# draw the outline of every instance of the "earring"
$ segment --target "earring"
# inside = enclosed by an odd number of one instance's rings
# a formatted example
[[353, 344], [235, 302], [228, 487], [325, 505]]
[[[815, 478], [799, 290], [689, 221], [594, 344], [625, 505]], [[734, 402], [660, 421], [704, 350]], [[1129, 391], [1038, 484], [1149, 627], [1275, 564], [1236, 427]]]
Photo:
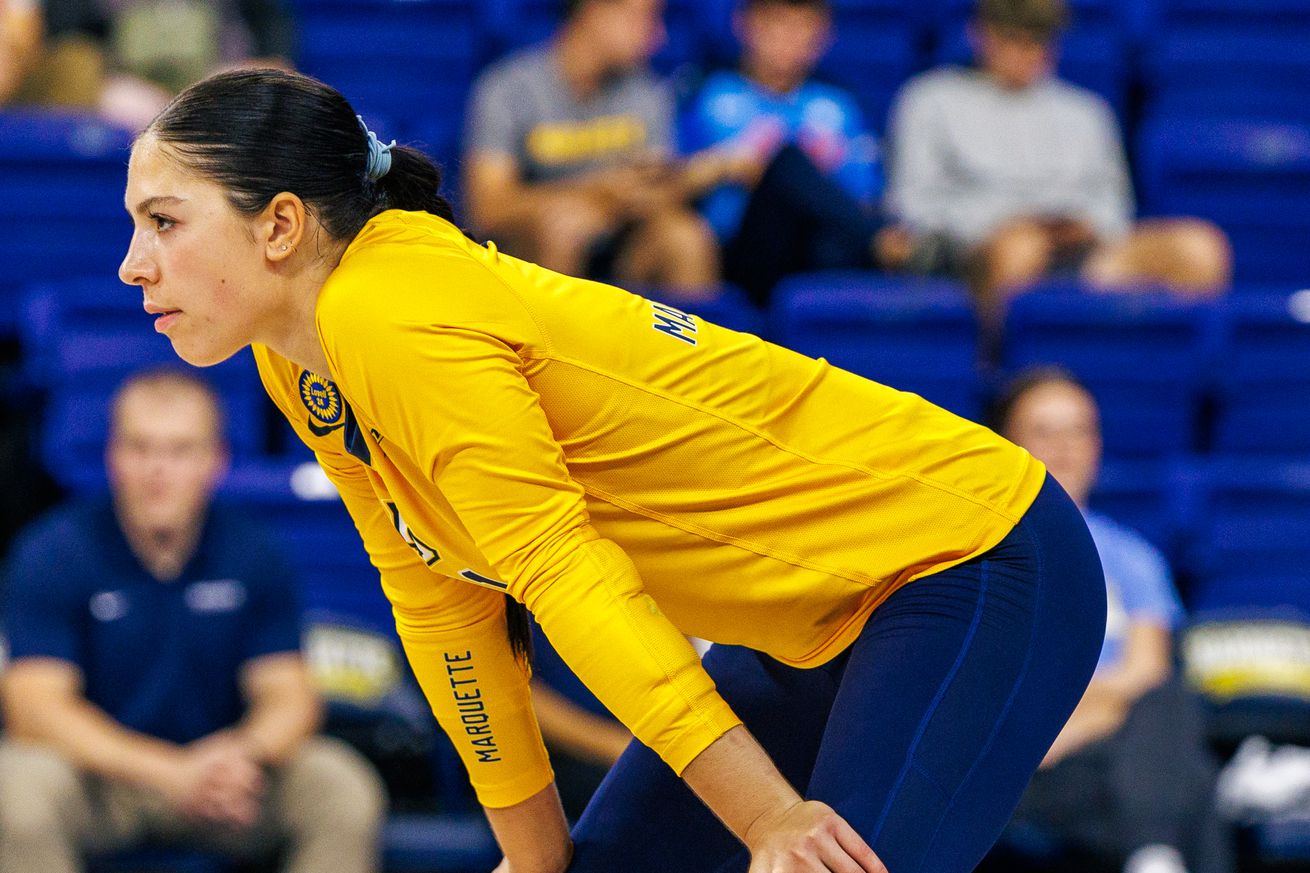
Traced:
[[287, 251], [289, 247], [285, 244], [284, 244], [280, 246], [282, 252], [283, 251]]

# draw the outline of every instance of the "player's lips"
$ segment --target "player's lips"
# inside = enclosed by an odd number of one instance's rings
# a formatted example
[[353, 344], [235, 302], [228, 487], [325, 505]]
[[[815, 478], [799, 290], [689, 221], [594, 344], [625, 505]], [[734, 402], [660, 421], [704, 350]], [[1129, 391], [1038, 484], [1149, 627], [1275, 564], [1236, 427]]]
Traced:
[[154, 327], [157, 332], [164, 333], [171, 324], [181, 312], [181, 310], [171, 309], [146, 302], [144, 306], [145, 311], [149, 314], [157, 316]]

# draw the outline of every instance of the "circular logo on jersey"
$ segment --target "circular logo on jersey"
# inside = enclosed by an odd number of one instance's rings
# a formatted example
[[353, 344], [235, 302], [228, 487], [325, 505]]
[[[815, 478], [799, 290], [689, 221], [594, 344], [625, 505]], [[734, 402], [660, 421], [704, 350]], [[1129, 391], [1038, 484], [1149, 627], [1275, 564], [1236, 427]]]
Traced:
[[343, 413], [343, 404], [337, 388], [333, 382], [312, 372], [304, 371], [299, 381], [299, 390], [302, 401], [314, 419], [324, 425], [335, 425], [341, 421]]

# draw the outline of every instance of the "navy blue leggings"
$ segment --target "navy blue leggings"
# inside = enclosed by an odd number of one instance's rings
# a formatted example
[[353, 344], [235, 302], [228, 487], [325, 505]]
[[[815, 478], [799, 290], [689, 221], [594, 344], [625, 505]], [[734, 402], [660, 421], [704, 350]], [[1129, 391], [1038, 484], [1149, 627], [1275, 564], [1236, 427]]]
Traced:
[[[1105, 585], [1098, 556], [1079, 511], [1049, 476], [1031, 510], [1003, 541], [981, 557], [902, 587], [877, 609], [854, 644], [834, 661], [813, 670], [792, 669], [750, 649], [715, 645], [703, 662], [722, 694], [786, 776], [807, 797], [829, 803], [867, 839], [891, 873], [964, 873], [972, 870], [999, 836], [1034, 771], [1080, 698], [1097, 663], [1106, 621]], [[574, 830], [575, 854], [570, 873], [745, 873], [749, 859], [744, 849], [675, 775], [646, 747], [634, 742], [607, 776]]]

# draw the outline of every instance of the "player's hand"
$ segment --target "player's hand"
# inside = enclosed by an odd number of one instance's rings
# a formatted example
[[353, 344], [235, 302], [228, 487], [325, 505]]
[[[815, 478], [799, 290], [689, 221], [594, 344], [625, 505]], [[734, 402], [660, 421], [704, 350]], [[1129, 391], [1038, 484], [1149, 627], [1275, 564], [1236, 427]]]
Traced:
[[861, 836], [829, 806], [817, 801], [803, 801], [779, 813], [761, 817], [746, 834], [746, 841], [751, 853], [750, 873], [887, 873], [886, 868]]

